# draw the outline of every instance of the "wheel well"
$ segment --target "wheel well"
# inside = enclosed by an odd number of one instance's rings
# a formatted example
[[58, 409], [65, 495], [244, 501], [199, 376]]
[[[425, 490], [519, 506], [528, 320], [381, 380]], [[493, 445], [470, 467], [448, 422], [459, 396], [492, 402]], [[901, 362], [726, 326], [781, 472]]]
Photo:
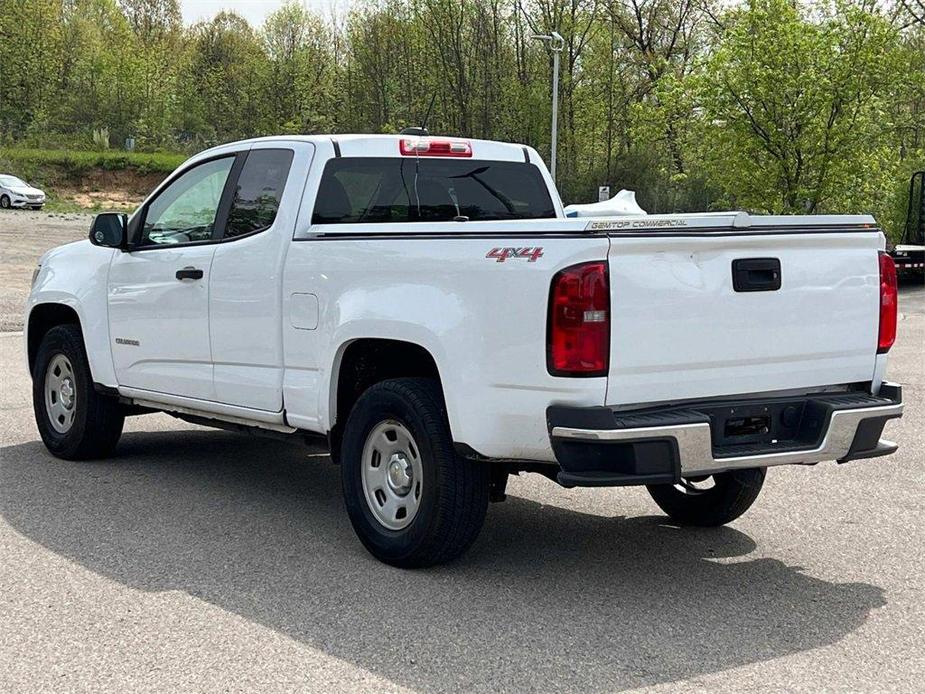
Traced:
[[339, 448], [338, 444], [343, 427], [349, 414], [359, 397], [371, 386], [383, 380], [404, 377], [419, 377], [434, 378], [440, 386], [440, 376], [435, 360], [426, 349], [416, 344], [397, 340], [363, 338], [350, 343], [343, 354], [337, 374], [334, 426], [331, 433], [333, 449]]
[[428, 377], [440, 381], [439, 372], [432, 356], [425, 348], [413, 343], [384, 339], [361, 339], [353, 342], [347, 347], [341, 359], [337, 382], [335, 423], [342, 424], [363, 392], [376, 383], [388, 379], [404, 377]]
[[68, 306], [61, 304], [48, 303], [38, 305], [30, 312], [28, 324], [28, 342], [27, 349], [30, 372], [34, 369], [35, 358], [42, 340], [49, 330], [59, 325], [68, 324], [80, 325], [79, 317], [75, 310]]

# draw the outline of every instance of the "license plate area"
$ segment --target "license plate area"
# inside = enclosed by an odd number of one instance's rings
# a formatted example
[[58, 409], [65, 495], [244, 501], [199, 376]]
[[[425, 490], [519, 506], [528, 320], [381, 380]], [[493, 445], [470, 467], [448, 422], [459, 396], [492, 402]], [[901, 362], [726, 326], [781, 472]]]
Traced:
[[770, 416], [756, 416], [732, 418], [728, 418], [725, 423], [724, 434], [724, 439], [732, 439], [755, 436], [766, 434], [770, 431]]
[[796, 398], [756, 404], [740, 403], [697, 408], [710, 418], [712, 443], [717, 456], [738, 454], [744, 450], [754, 450], [756, 446], [770, 449], [788, 449], [811, 447], [819, 440], [826, 418], [826, 409], [810, 399]]

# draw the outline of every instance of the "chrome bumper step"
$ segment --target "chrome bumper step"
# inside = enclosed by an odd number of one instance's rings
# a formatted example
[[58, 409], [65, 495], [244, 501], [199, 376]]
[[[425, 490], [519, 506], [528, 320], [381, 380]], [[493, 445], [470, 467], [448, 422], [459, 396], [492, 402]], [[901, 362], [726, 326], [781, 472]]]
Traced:
[[[642, 480], [653, 475], [665, 477], [689, 477], [738, 469], [793, 464], [811, 464], [828, 460], [845, 461], [891, 454], [897, 445], [880, 437], [885, 421], [901, 416], [903, 411], [901, 388], [894, 384], [884, 384], [879, 395], [860, 393], [827, 394], [799, 399], [770, 399], [765, 402], [751, 400], [719, 404], [709, 403], [635, 413], [605, 412], [606, 408], [568, 408], [550, 408], [547, 414], [551, 439], [565, 479], [571, 482], [570, 486], [601, 486], [609, 473], [615, 485], [652, 483]], [[798, 413], [807, 421], [795, 423], [789, 430], [801, 432], [788, 439], [769, 439], [774, 432], [766, 433], [763, 441], [755, 440], [740, 444], [727, 441], [719, 429], [724, 420], [738, 412], [770, 412], [775, 418], [802, 401], [803, 407]]]

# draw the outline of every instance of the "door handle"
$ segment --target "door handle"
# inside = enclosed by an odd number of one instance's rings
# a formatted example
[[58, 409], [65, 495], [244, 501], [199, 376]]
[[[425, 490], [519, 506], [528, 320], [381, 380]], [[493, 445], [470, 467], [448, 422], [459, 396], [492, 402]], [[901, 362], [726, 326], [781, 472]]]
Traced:
[[183, 280], [187, 279], [196, 280], [202, 279], [204, 272], [200, 269], [188, 266], [178, 270], [177, 270], [175, 275], [177, 280]]
[[733, 286], [736, 292], [774, 291], [781, 289], [781, 266], [779, 258], [749, 258], [734, 260], [732, 264]]

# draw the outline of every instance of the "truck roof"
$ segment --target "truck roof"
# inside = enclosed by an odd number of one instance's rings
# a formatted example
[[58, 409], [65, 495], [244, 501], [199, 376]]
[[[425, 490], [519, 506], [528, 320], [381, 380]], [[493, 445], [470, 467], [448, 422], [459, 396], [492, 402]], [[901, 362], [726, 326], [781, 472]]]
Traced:
[[472, 147], [472, 158], [505, 161], [526, 161], [534, 163], [542, 163], [541, 159], [533, 148], [519, 144], [446, 135], [431, 135], [423, 137], [415, 135], [387, 134], [327, 134], [325, 135], [281, 135], [253, 138], [227, 143], [214, 147], [197, 154], [195, 158], [205, 155], [211, 155], [223, 150], [256, 143], [267, 143], [306, 142], [327, 145], [336, 144], [342, 156], [359, 157], [396, 157], [401, 156], [399, 149], [401, 140], [420, 140], [466, 142]]

